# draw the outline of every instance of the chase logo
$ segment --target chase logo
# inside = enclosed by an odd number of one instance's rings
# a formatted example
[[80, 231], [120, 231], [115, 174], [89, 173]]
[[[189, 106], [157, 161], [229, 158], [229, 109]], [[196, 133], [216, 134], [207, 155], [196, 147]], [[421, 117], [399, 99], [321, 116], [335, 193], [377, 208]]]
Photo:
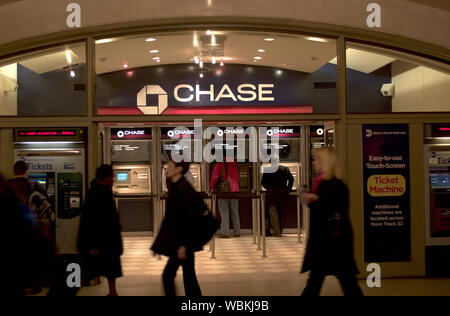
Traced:
[[71, 170], [75, 169], [75, 163], [65, 162], [64, 163], [64, 169], [67, 170]]
[[368, 129], [365, 131], [365, 134], [368, 139], [369, 138], [373, 135], [373, 134], [372, 130]]
[[[168, 105], [168, 96], [166, 92], [158, 85], [146, 85], [138, 92], [137, 97], [137, 107], [143, 114], [148, 115], [159, 115], [167, 109]], [[156, 105], [152, 104], [147, 104], [147, 95], [158, 95], [158, 102]]]

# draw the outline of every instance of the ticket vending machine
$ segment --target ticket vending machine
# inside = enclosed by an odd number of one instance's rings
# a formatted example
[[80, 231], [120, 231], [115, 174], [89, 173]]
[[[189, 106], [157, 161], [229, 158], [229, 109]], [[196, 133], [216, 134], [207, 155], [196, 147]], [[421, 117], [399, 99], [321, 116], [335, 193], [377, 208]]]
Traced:
[[[302, 142], [300, 126], [281, 126], [279, 127], [270, 127], [260, 128], [260, 137], [261, 145], [265, 149], [275, 148], [278, 149], [280, 159], [279, 164], [288, 167], [294, 179], [292, 190], [297, 192], [297, 188], [302, 184], [301, 170], [302, 166], [301, 150]], [[282, 229], [282, 233], [298, 233], [298, 216], [301, 216], [296, 195], [291, 195], [288, 200], [283, 203], [281, 212], [280, 213]], [[269, 162], [262, 164], [261, 180], [263, 175], [264, 169], [270, 166]], [[271, 137], [278, 136], [278, 143], [272, 143], [273, 141]], [[266, 210], [268, 210], [268, 205], [266, 205]], [[262, 187], [261, 187], [264, 192], [266, 190]]]
[[130, 234], [146, 234], [154, 231], [153, 216], [152, 185], [152, 170], [151, 166], [152, 156], [152, 128], [137, 126], [133, 127], [129, 126], [116, 126], [112, 127], [106, 127], [107, 131], [107, 153], [106, 158], [108, 163], [112, 164], [114, 175], [114, 181], [113, 190], [115, 197], [123, 232]]
[[54, 215], [53, 229], [58, 253], [62, 255], [77, 253], [77, 239], [82, 203], [85, 193], [86, 182], [85, 175], [85, 130], [81, 128], [69, 128], [65, 129], [57, 128], [28, 128], [24, 129], [15, 129], [14, 134], [14, 161], [23, 160], [28, 164], [29, 178], [39, 183], [45, 188], [51, 202]]
[[202, 156], [202, 131], [197, 131], [191, 127], [161, 127], [161, 164], [162, 168], [161, 173], [161, 184], [162, 192], [167, 192], [166, 177], [166, 173], [167, 163], [173, 152], [181, 156], [185, 153], [190, 153], [189, 158], [191, 162], [189, 171], [191, 175], [187, 175], [187, 179], [192, 182], [193, 188], [198, 192], [202, 192], [202, 164], [199, 162], [195, 162], [195, 144], [198, 144], [197, 148]]
[[426, 208], [426, 267], [428, 276], [450, 276], [450, 140], [450, 124], [425, 124], [425, 140], [424, 142], [425, 152]]

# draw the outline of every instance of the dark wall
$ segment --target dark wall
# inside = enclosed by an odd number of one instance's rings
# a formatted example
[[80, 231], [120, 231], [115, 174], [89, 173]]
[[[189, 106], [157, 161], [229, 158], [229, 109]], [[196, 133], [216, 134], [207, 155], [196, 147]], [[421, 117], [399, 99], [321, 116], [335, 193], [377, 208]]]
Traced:
[[76, 73], [76, 78], [71, 78], [68, 71], [60, 69], [39, 75], [18, 63], [18, 114], [27, 116], [52, 115], [86, 115], [86, 97], [84, 85], [85, 83], [85, 65], [82, 64], [74, 70]]
[[389, 64], [369, 74], [347, 68], [347, 102], [348, 112], [353, 113], [367, 113], [388, 112], [392, 112], [392, 97], [383, 96], [380, 91], [383, 84], [387, 83], [391, 83], [391, 64]]
[[[179, 64], [173, 65], [145, 67], [103, 74], [96, 76], [97, 107], [132, 107], [136, 106], [137, 93], [146, 85], [159, 85], [168, 93], [169, 101], [169, 106], [214, 106], [237, 105], [313, 105], [314, 113], [336, 113], [338, 109], [337, 84], [337, 69], [335, 65], [327, 64], [313, 74], [284, 70], [280, 74], [276, 68], [228, 64], [223, 67], [216, 65], [204, 65], [207, 67], [204, 78], [199, 78], [198, 67], [191, 64]], [[208, 96], [202, 96], [199, 102], [178, 102], [174, 97], [173, 92], [176, 85], [183, 84], [194, 86], [198, 83], [202, 91], [209, 90], [209, 84], [215, 84], [215, 93], [216, 97], [223, 84], [228, 84], [232, 91], [237, 94], [237, 87], [242, 83], [261, 84], [275, 83], [274, 93], [276, 102], [235, 102], [229, 98], [224, 98], [216, 102], [210, 102]], [[314, 89], [314, 82], [325, 81], [333, 84], [331, 89]], [[189, 92], [185, 90], [180, 90], [180, 97], [187, 97]], [[155, 102], [155, 97], [148, 102]]]

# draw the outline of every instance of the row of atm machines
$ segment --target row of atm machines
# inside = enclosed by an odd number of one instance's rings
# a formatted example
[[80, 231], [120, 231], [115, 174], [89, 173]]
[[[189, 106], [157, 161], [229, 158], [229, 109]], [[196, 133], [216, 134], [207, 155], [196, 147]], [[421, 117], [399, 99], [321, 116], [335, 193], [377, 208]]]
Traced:
[[[158, 222], [155, 216], [155, 211], [158, 205], [155, 201], [167, 191], [165, 180], [165, 170], [168, 159], [172, 152], [189, 154], [194, 161], [196, 147], [202, 151], [211, 140], [205, 141], [194, 128], [178, 129], [176, 125], [169, 127], [152, 128], [145, 125], [132, 126], [128, 125], [105, 125], [100, 127], [100, 131], [106, 141], [103, 147], [104, 151], [103, 162], [112, 164], [115, 174], [114, 191], [116, 195], [123, 231], [132, 235], [153, 232], [157, 229]], [[304, 169], [306, 157], [303, 153], [305, 146], [303, 135], [314, 136], [314, 142], [324, 143], [323, 133], [317, 134], [318, 126], [284, 126], [276, 129], [279, 139], [278, 147], [281, 164], [289, 167], [295, 179], [293, 190], [297, 189], [298, 185], [304, 184], [307, 176]], [[246, 141], [245, 162], [238, 162], [240, 181], [240, 192], [251, 192], [259, 188], [262, 175], [259, 171], [260, 164], [249, 161], [249, 137]], [[210, 175], [215, 163], [197, 162], [192, 162], [190, 169], [194, 182], [193, 187], [200, 192], [208, 192]], [[297, 232], [297, 198], [293, 196], [286, 204], [281, 216], [282, 225], [285, 233]], [[250, 197], [245, 197], [241, 194], [239, 198], [239, 209], [241, 220], [241, 231], [252, 230], [252, 212], [253, 204]], [[224, 136], [223, 143], [214, 143], [212, 152], [221, 148], [226, 152], [226, 148], [237, 150], [238, 146], [236, 140], [228, 144]], [[187, 134], [191, 136], [192, 142], [181, 143], [181, 136]], [[220, 134], [227, 135], [230, 131], [225, 127], [220, 127]], [[268, 127], [269, 135], [273, 135], [273, 131]], [[159, 170], [155, 175], [153, 170]]]

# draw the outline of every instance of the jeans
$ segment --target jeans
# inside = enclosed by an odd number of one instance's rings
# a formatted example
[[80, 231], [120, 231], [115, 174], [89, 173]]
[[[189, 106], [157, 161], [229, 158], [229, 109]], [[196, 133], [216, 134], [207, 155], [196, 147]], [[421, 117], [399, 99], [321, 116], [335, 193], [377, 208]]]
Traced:
[[195, 258], [194, 253], [187, 253], [187, 257], [185, 260], [181, 260], [175, 255], [170, 257], [164, 270], [163, 275], [163, 283], [166, 296], [176, 296], [175, 285], [175, 279], [177, 271], [181, 264], [183, 271], [183, 280], [185, 291], [185, 296], [196, 297], [202, 296], [201, 290], [196, 276], [195, 269]]
[[229, 235], [229, 230], [230, 222], [229, 224], [230, 210], [231, 212], [231, 218], [233, 226], [234, 232], [236, 234], [240, 234], [240, 221], [238, 207], [238, 199], [218, 199], [218, 204], [219, 210], [221, 217], [221, 225], [220, 234], [225, 235]]

